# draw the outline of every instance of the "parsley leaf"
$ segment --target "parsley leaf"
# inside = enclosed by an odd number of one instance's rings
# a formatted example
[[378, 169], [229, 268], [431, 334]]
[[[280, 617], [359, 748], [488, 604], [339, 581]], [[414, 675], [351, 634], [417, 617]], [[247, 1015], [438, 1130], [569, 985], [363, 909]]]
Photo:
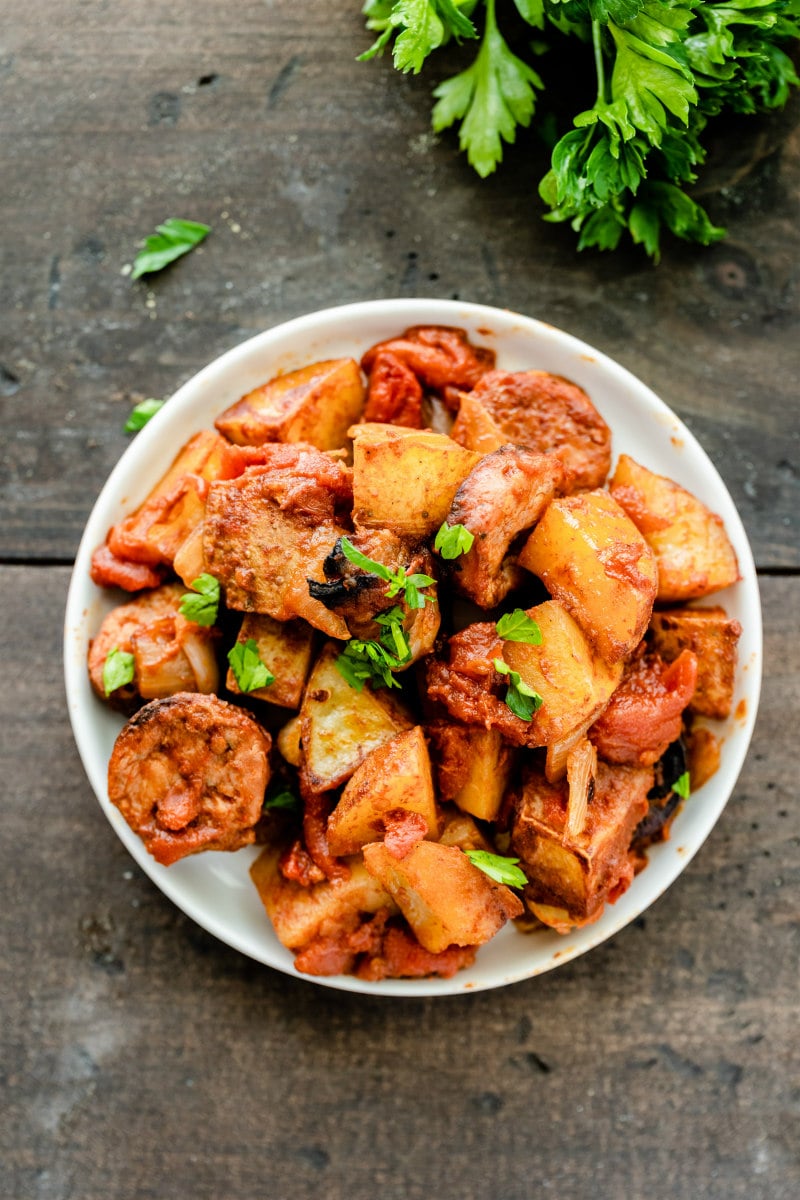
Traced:
[[376, 686], [401, 687], [400, 683], [395, 679], [392, 670], [401, 665], [401, 661], [379, 642], [351, 638], [346, 644], [344, 651], [336, 659], [335, 665], [348, 684], [360, 693], [363, 689], [363, 685], [368, 680]]
[[144, 274], [158, 272], [175, 260], [190, 251], [208, 235], [211, 227], [198, 222], [174, 218], [170, 218], [157, 227], [156, 233], [149, 235], [142, 244], [143, 248], [136, 256], [130, 278], [134, 281]]
[[220, 600], [220, 585], [218, 580], [210, 574], [203, 574], [193, 581], [191, 585], [193, 592], [184, 594], [181, 598], [179, 611], [183, 616], [199, 625], [207, 627], [212, 626], [216, 622]]
[[452, 560], [469, 551], [474, 543], [474, 536], [462, 523], [451, 526], [445, 521], [437, 532], [434, 543], [434, 549], [446, 560]]
[[385, 648], [396, 655], [399, 664], [405, 663], [411, 656], [411, 651], [403, 629], [404, 615], [402, 609], [396, 606], [386, 612], [378, 615], [374, 618], [376, 623], [383, 627], [381, 641]]
[[275, 677], [260, 657], [257, 642], [252, 637], [243, 642], [238, 642], [229, 652], [227, 657], [237, 684], [242, 693], [248, 693], [258, 689], [268, 687], [275, 681]]
[[516, 857], [498, 855], [482, 850], [466, 850], [465, 854], [472, 864], [493, 880], [511, 887], [522, 888], [527, 885], [528, 879], [518, 864], [521, 860]]
[[133, 682], [135, 674], [135, 662], [133, 654], [121, 650], [117, 647], [113, 647], [107, 655], [103, 666], [102, 679], [104, 693], [106, 697], [121, 687]]
[[502, 141], [512, 144], [515, 140], [517, 126], [528, 127], [535, 109], [535, 89], [544, 87], [540, 77], [528, 64], [512, 53], [499, 31], [495, 14], [495, 0], [485, 0], [486, 15], [484, 34], [477, 57], [470, 67], [440, 84], [434, 91], [437, 101], [432, 114], [433, 129], [438, 133], [460, 119], [459, 144], [467, 152], [468, 160], [482, 178], [491, 174], [502, 159]]
[[497, 622], [495, 628], [499, 636], [505, 640], [535, 645], [540, 645], [542, 641], [541, 631], [536, 621], [529, 617], [524, 610], [517, 608], [512, 613], [504, 614]]
[[493, 661], [495, 669], [498, 673], [509, 676], [509, 683], [504, 700], [508, 708], [519, 718], [526, 721], [530, 721], [534, 712], [540, 708], [543, 702], [542, 698], [537, 692], [521, 679], [520, 674], [511, 668], [502, 659], [496, 658]]
[[678, 795], [684, 799], [688, 799], [690, 795], [690, 776], [688, 771], [684, 771], [681, 775], [672, 785], [672, 790]]
[[288, 787], [284, 787], [279, 790], [266, 794], [261, 810], [265, 812], [272, 809], [279, 810], [299, 811], [302, 807], [299, 799]]
[[164, 405], [165, 401], [160, 399], [148, 398], [134, 405], [123, 427], [123, 432], [132, 433], [140, 431]]
[[467, 5], [464, 0], [368, 0], [363, 10], [367, 18], [367, 27], [380, 33], [370, 48], [358, 60], [365, 61], [381, 53], [392, 37], [396, 34], [393, 55], [394, 66], [401, 71], [418, 73], [428, 55], [445, 43], [452, 35], [458, 39], [477, 37], [475, 26], [463, 10]]
[[406, 604], [413, 609], [424, 608], [426, 600], [435, 603], [434, 597], [422, 595], [419, 590], [436, 582], [432, 577], [421, 573], [406, 574], [404, 567], [395, 571], [368, 557], [354, 547], [347, 537], [341, 537], [340, 544], [342, 551], [348, 560], [368, 573], [376, 575], [390, 584], [386, 593], [387, 598], [393, 598], [403, 591]]

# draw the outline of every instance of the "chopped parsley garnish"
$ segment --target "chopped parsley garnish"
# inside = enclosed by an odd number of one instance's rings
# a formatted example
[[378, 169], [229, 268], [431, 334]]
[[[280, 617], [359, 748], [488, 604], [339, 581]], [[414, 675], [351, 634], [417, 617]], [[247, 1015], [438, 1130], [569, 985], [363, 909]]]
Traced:
[[496, 631], [500, 637], [507, 641], [517, 642], [535, 645], [540, 645], [542, 641], [541, 631], [538, 625], [524, 610], [517, 608], [512, 613], [504, 614], [496, 624]]
[[402, 591], [409, 608], [416, 609], [424, 608], [426, 601], [435, 602], [433, 597], [424, 595], [418, 590], [436, 583], [433, 578], [420, 572], [408, 575], [403, 567], [395, 571], [368, 557], [358, 550], [346, 537], [341, 537], [340, 544], [342, 551], [348, 560], [366, 572], [377, 576], [389, 584], [386, 594], [387, 598], [394, 598]]
[[281, 810], [298, 811], [301, 807], [301, 803], [298, 797], [287, 787], [284, 787], [266, 795], [262, 807], [265, 812], [272, 809]]
[[175, 260], [189, 252], [203, 240], [210, 231], [210, 226], [197, 222], [182, 219], [170, 218], [156, 228], [156, 233], [149, 235], [142, 244], [143, 248], [136, 256], [130, 278], [134, 280], [145, 274], [158, 272]]
[[252, 637], [243, 642], [238, 642], [229, 652], [227, 657], [237, 684], [242, 693], [248, 693], [261, 688], [267, 687], [275, 681], [275, 677], [260, 657], [257, 643]]
[[103, 666], [102, 679], [104, 693], [107, 698], [111, 693], [133, 681], [135, 673], [135, 662], [133, 654], [121, 650], [116, 646], [108, 652]]
[[377, 615], [374, 619], [382, 628], [380, 641], [351, 638], [336, 661], [336, 667], [351, 687], [360, 692], [368, 679], [374, 686], [401, 687], [392, 672], [410, 661], [411, 651], [403, 629], [403, 611], [396, 606], [386, 612]]
[[672, 790], [683, 799], [688, 799], [690, 795], [690, 776], [688, 771], [684, 771], [681, 775], [672, 785]]
[[163, 406], [166, 401], [153, 398], [148, 398], [134, 405], [123, 427], [123, 433], [135, 433], [142, 429]]
[[474, 543], [474, 536], [462, 523], [451, 526], [444, 522], [437, 533], [434, 543], [434, 549], [446, 560], [452, 560], [469, 551]]
[[526, 875], [517, 865], [520, 861], [518, 857], [502, 856], [481, 850], [468, 850], [464, 852], [471, 863], [493, 880], [511, 887], [522, 888], [526, 886], [528, 882]]
[[199, 625], [207, 627], [212, 626], [216, 622], [220, 600], [220, 585], [218, 580], [210, 574], [202, 574], [190, 584], [194, 592], [185, 594], [181, 597], [179, 611], [183, 616]]
[[543, 701], [541, 696], [532, 688], [522, 680], [519, 674], [511, 668], [502, 659], [494, 658], [493, 662], [496, 671], [509, 677], [509, 683], [504, 700], [509, 709], [522, 720], [530, 721], [534, 712], [538, 710]]

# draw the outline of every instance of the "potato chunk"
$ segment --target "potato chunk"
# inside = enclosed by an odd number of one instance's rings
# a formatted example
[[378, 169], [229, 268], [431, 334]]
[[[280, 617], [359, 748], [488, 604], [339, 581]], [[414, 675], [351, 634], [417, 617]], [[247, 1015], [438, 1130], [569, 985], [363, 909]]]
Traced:
[[327, 833], [330, 852], [336, 856], [357, 853], [366, 843], [382, 839], [385, 815], [395, 810], [420, 814], [427, 827], [427, 838], [436, 839], [438, 835], [438, 821], [429, 755], [421, 727], [417, 727], [396, 736], [373, 750], [361, 763], [343, 790], [341, 797], [328, 822]]
[[697, 680], [689, 708], [691, 712], [717, 719], [724, 719], [730, 715], [734, 688], [738, 640], [741, 634], [741, 626], [737, 621], [729, 619], [721, 606], [695, 608], [683, 608], [655, 613], [651, 621], [652, 640], [654, 647], [666, 662], [675, 661], [684, 649], [692, 650], [697, 660]]
[[486, 454], [490, 453], [512, 440], [493, 419], [481, 402], [470, 392], [461, 393], [458, 413], [450, 433], [451, 438], [464, 448]]
[[364, 405], [365, 390], [358, 365], [353, 359], [338, 359], [315, 363], [275, 378], [250, 392], [223, 413], [215, 423], [220, 432], [237, 445], [259, 445], [271, 441], [308, 443], [322, 450], [337, 449], [345, 444], [348, 429], [358, 418]]
[[497, 819], [509, 782], [514, 762], [514, 750], [505, 743], [499, 730], [440, 721], [428, 727], [436, 753], [437, 779], [441, 800], [453, 802], [464, 812], [486, 821], [493, 821]]
[[542, 706], [532, 715], [530, 744], [546, 745], [561, 738], [571, 730], [581, 725], [593, 714], [602, 711], [622, 676], [623, 666], [621, 662], [609, 664], [594, 652], [580, 627], [558, 601], [551, 600], [527, 610], [528, 614], [540, 627], [543, 639], [540, 645], [512, 642], [503, 642], [503, 660], [519, 673], [523, 681], [536, 690], [543, 698]]
[[626, 455], [621, 455], [610, 486], [613, 497], [627, 513], [653, 549], [658, 565], [657, 601], [663, 603], [679, 603], [704, 596], [732, 585], [740, 578], [736, 555], [725, 531], [722, 520], [693, 495], [668, 478], [651, 472]]
[[465, 449], [444, 435], [381, 424], [370, 423], [352, 427], [350, 433], [354, 440], [353, 484], [354, 509], [353, 518], [357, 526], [384, 527], [403, 536], [426, 537], [438, 530], [445, 519], [458, 488], [481, 456]]
[[[275, 677], [274, 682], [268, 686], [252, 690], [248, 695], [286, 708], [299, 708], [311, 664], [314, 641], [314, 631], [306, 622], [299, 620], [281, 622], [263, 614], [247, 614], [244, 618], [236, 641], [243, 644], [252, 638], [256, 643], [259, 657]], [[228, 669], [226, 684], [229, 691], [242, 694], [232, 670]]]
[[641, 641], [651, 615], [657, 587], [657, 572], [654, 554], [633, 522], [606, 491], [596, 490], [551, 501], [519, 555], [520, 564], [542, 579], [552, 596], [566, 608], [606, 662], [613, 663], [629, 655]]
[[394, 858], [383, 843], [372, 843], [364, 847], [364, 859], [367, 869], [393, 897], [422, 946], [433, 953], [441, 952], [451, 945], [478, 946], [492, 938], [509, 918], [520, 915], [523, 910], [521, 902], [509, 888], [495, 882], [474, 866], [460, 849], [423, 840], [401, 860]]
[[342, 647], [329, 643], [323, 650], [311, 673], [300, 712], [302, 748], [309, 784], [314, 791], [322, 792], [336, 787], [349, 778], [370, 752], [399, 733], [412, 727], [413, 722], [404, 707], [385, 689], [373, 691], [366, 684], [360, 693], [350, 686], [334, 665]]
[[[630, 884], [635, 866], [628, 851], [635, 829], [648, 811], [647, 795], [653, 783], [653, 768], [611, 766], [599, 761], [594, 793], [581, 831], [572, 835], [567, 830], [569, 782], [549, 783], [537, 766], [527, 770], [513, 823], [512, 847], [530, 881], [524, 896], [545, 923], [575, 925], [598, 917], [606, 901], [616, 899]], [[538, 905], [563, 910], [560, 918], [542, 911]]]
[[279, 869], [280, 850], [268, 847], [251, 866], [250, 874], [280, 942], [294, 951], [305, 946], [316, 937], [336, 934], [357, 927], [363, 913], [375, 913], [382, 909], [397, 911], [395, 903], [373, 874], [368, 872], [360, 856], [347, 860], [348, 876], [306, 887], [283, 876]]

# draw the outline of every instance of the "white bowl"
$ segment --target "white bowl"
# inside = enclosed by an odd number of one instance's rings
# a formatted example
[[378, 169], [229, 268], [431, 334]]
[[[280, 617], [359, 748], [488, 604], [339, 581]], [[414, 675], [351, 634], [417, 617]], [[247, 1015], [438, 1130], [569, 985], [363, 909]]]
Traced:
[[81, 758], [102, 809], [133, 857], [166, 896], [206, 930], [252, 958], [296, 977], [291, 953], [278, 943], [247, 872], [257, 850], [197, 855], [166, 868], [156, 863], [107, 798], [106, 766], [122, 720], [97, 700], [90, 688], [86, 667], [88, 642], [119, 597], [94, 586], [89, 575], [91, 554], [104, 540], [110, 526], [140, 503], [170, 464], [180, 446], [246, 392], [275, 374], [321, 359], [352, 356], [414, 324], [447, 324], [463, 328], [475, 342], [495, 348], [499, 367], [513, 370], [538, 368], [566, 376], [583, 387], [613, 430], [613, 453], [627, 452], [650, 468], [681, 483], [721, 516], [738, 555], [743, 580], [715, 597], [742, 626], [733, 716], [718, 729], [724, 740], [720, 771], [685, 803], [673, 823], [671, 839], [649, 850], [649, 864], [618, 903], [608, 906], [598, 922], [563, 938], [550, 930], [524, 935], [511, 924], [478, 952], [475, 964], [451, 979], [388, 980], [375, 984], [344, 976], [312, 979], [323, 986], [382, 995], [442, 995], [502, 986], [557, 967], [609, 938], [652, 904], [690, 862], [719, 817], [739, 776], [755, 721], [761, 678], [761, 613], [754, 563], [742, 523], [720, 476], [692, 434], [650, 389], [612, 360], [573, 337], [539, 321], [507, 311], [461, 302], [404, 299], [357, 303], [303, 316], [256, 336], [218, 358], [184, 385], [134, 440], [113, 471], [92, 511], [78, 553], [68, 597], [65, 625], [65, 672], [69, 713]]

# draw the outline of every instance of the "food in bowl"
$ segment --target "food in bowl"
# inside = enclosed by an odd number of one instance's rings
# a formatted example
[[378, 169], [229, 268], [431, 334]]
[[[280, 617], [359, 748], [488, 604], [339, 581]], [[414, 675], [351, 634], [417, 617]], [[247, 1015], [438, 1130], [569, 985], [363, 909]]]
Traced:
[[[93, 686], [132, 715], [111, 757], [109, 795], [159, 863], [171, 863], [202, 850], [265, 844], [251, 874], [280, 941], [294, 952], [297, 969], [316, 974], [351, 972], [370, 982], [388, 976], [451, 976], [511, 918], [566, 932], [591, 924], [625, 891], [652, 841], [664, 836], [689, 779], [696, 788], [716, 765], [719, 747], [696, 714], [723, 716], [730, 710], [739, 626], [720, 608], [689, 605], [737, 581], [737, 557], [718, 518], [689, 491], [624, 455], [611, 476], [611, 432], [583, 388], [542, 370], [500, 371], [491, 351], [452, 327], [413, 327], [368, 349], [360, 362], [328, 359], [273, 378], [224, 411], [212, 430], [194, 436], [144, 504], [114, 526], [92, 561], [94, 581], [139, 595], [107, 618], [93, 642]], [[228, 674], [214, 678], [215, 647], [229, 660]], [[240, 756], [259, 761], [243, 772]]]

